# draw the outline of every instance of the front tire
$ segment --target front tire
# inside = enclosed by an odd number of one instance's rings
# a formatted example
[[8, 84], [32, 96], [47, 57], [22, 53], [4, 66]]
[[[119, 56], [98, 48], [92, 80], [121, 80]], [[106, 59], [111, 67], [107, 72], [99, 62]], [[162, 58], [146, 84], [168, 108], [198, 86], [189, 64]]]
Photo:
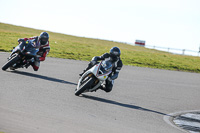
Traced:
[[94, 83], [95, 79], [93, 76], [91, 77], [84, 83], [83, 82], [83, 86], [82, 84], [81, 87], [77, 90], [75, 91], [75, 95], [78, 96], [82, 93], [87, 89], [89, 89], [90, 86]]
[[2, 68], [3, 71], [4, 69], [4, 71], [10, 67], [18, 61], [19, 59], [18, 55], [15, 56], [11, 59], [5, 64], [4, 65]]

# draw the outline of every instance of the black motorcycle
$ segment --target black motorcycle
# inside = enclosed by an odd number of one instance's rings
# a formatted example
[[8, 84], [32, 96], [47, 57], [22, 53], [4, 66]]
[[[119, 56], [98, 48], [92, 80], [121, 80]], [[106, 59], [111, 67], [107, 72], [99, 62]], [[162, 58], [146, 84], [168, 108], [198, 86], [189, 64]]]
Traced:
[[26, 42], [28, 43], [22, 42], [16, 47], [14, 48], [13, 49], [9, 57], [8, 58], [8, 62], [3, 65], [2, 70], [5, 70], [9, 68], [12, 70], [14, 70], [20, 68], [24, 68], [24, 67], [28, 68], [31, 64], [32, 63], [36, 60], [37, 60], [37, 53], [39, 50], [39, 49], [35, 47], [33, 42], [32, 41]]

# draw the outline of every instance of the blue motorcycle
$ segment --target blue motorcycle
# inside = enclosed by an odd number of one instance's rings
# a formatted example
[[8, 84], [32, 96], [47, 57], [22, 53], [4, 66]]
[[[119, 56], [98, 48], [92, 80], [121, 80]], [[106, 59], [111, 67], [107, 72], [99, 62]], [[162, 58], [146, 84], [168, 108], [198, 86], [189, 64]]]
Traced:
[[27, 41], [25, 42], [21, 42], [17, 47], [13, 48], [13, 49], [9, 57], [8, 58], [8, 62], [3, 65], [2, 70], [5, 70], [9, 68], [12, 70], [14, 70], [20, 68], [24, 68], [24, 67], [28, 68], [31, 64], [32, 63], [36, 60], [37, 60], [37, 53], [39, 50], [39, 49], [35, 47], [34, 43], [31, 41]]

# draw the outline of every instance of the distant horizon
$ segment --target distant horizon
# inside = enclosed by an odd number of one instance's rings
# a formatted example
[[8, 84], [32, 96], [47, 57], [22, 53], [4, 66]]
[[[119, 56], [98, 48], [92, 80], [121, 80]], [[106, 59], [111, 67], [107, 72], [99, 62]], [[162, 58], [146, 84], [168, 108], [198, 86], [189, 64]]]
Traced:
[[[81, 36], [69, 34], [57, 32], [46, 30], [34, 28], [20, 25], [16, 25], [11, 23], [0, 22], [0, 23], [9, 24], [10, 25], [23, 27], [27, 28], [31, 28], [32, 29], [44, 31], [57, 33], [71, 36], [80, 37], [94, 39], [103, 40], [116, 42], [121, 43], [132, 45], [135, 45], [135, 42], [126, 42], [111, 40], [106, 39], [91, 37]], [[148, 47], [152, 47], [156, 46], [155, 47], [163, 48], [166, 49], [164, 48], [168, 49], [166, 48], [176, 49], [183, 50], [183, 49], [172, 47], [164, 47], [156, 45], [149, 45], [145, 43], [145, 47], [146, 45], [148, 49]], [[189, 49], [184, 49], [187, 50], [195, 52], [199, 52], [197, 51], [191, 50]], [[138, 40], [140, 39], [137, 39], [134, 41]], [[147, 42], [144, 40], [143, 40], [143, 41]]]
[[103, 40], [109, 40], [119, 42], [134, 43], [136, 39], [145, 40], [147, 45], [153, 45], [163, 47], [186, 49], [197, 51], [199, 50], [200, 42], [200, 16], [199, 14], [200, 10], [199, 6], [200, 4], [200, 0], [170, 0], [166, 1], [154, 0], [112, 0], [83, 0], [85, 1], [77, 0], [53, 0], [46, 2], [47, 1], [36, 0], [33, 2], [29, 0], [22, 0], [18, 1], [12, 0], [0, 1], [0, 21], [5, 23], [50, 31], [58, 33], [82, 37], [102, 39]]
[[[161, 51], [165, 51], [170, 53], [179, 54], [181, 55], [183, 52], [183, 50], [185, 50], [184, 55], [199, 56], [200, 56], [200, 48], [199, 46], [199, 51], [192, 50], [188, 49], [183, 49], [171, 47], [166, 47], [155, 45], [150, 45], [145, 43], [145, 46], [144, 47], [152, 49], [156, 49]], [[136, 42], [123, 42], [112, 40], [103, 39], [99, 38], [95, 38], [82, 36], [72, 35], [69, 34], [56, 32], [47, 30], [40, 29], [24, 26], [20, 25], [16, 25], [11, 23], [0, 22], [1, 23], [7, 24], [11, 25], [16, 26], [27, 28], [38, 30], [50, 32], [61, 34], [72, 36], [79, 37], [87, 38], [91, 39], [95, 39], [109, 41], [115, 42], [122, 43], [130, 45], [136, 46], [135, 43]]]

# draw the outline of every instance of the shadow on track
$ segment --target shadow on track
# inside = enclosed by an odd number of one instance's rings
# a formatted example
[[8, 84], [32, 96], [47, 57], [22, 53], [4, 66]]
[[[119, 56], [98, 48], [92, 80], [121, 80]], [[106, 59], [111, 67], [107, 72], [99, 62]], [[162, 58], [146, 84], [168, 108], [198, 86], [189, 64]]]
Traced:
[[167, 115], [167, 114], [160, 112], [144, 108], [142, 108], [142, 107], [129, 104], [119, 103], [119, 102], [106, 99], [93, 96], [83, 95], [81, 96], [88, 99], [95, 100], [101, 102], [107, 103], [120, 106], [123, 107], [130, 108], [131, 109], [135, 109], [143, 111], [146, 111], [159, 114], [162, 115]]
[[77, 84], [72, 82], [66, 81], [59, 79], [50, 77], [37, 74], [35, 74], [27, 72], [18, 71], [14, 70], [16, 71], [12, 71], [10, 72], [18, 74], [32, 77], [37, 78], [38, 78], [50, 81], [61, 83], [74, 85], [78, 85]]

